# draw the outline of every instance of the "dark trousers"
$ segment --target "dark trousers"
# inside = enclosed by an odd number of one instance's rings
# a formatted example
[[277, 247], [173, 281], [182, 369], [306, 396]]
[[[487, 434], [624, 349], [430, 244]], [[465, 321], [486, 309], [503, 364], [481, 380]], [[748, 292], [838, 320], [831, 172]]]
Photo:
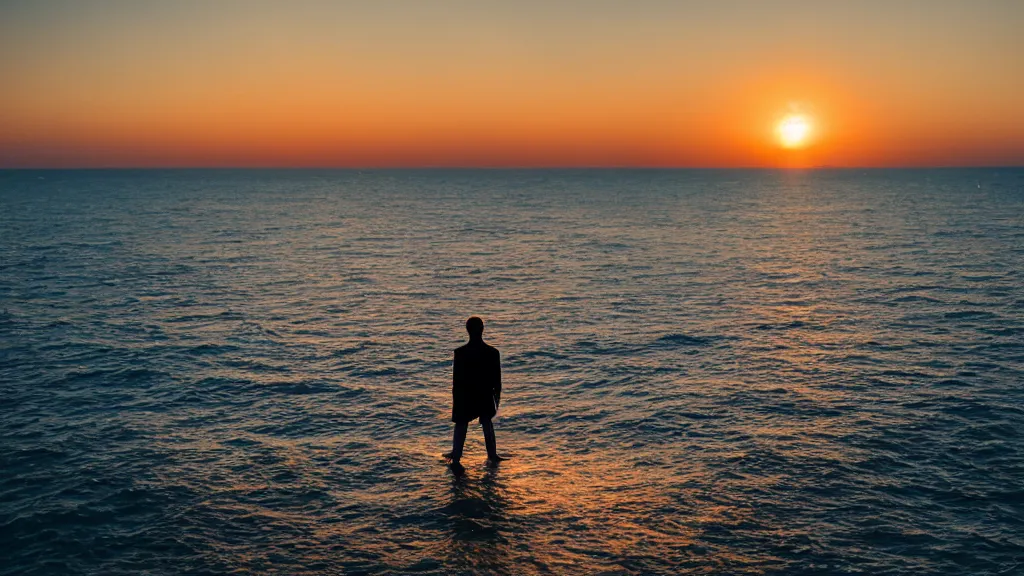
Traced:
[[[454, 430], [452, 457], [451, 458], [453, 462], [458, 462], [461, 458], [468, 429], [468, 422], [456, 422]], [[480, 423], [484, 433], [485, 442], [488, 458], [496, 458], [496, 442], [493, 424], [490, 418], [480, 418]]]

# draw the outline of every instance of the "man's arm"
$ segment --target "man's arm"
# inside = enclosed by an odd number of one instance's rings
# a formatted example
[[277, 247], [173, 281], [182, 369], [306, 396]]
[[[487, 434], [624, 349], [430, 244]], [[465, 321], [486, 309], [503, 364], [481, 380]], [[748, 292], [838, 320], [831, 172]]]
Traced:
[[453, 365], [452, 374], [452, 389], [454, 394], [455, 390], [460, 386], [462, 378], [461, 370], [458, 353], [454, 353]]
[[495, 410], [499, 406], [502, 386], [501, 381], [500, 353], [495, 349], [492, 382], [492, 395], [494, 398]]

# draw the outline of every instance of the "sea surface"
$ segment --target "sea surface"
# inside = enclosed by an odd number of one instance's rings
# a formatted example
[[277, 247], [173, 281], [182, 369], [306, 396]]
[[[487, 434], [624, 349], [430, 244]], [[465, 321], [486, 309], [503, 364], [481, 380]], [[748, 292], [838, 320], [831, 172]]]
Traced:
[[[0, 575], [353, 574], [788, 574], [1024, 575], [1024, 169], [774, 171], [768, 170], [0, 171]], [[496, 427], [499, 451], [512, 459], [488, 468], [479, 425], [471, 425], [463, 479], [455, 478], [439, 455], [450, 448], [451, 351], [465, 340], [464, 320], [472, 314], [485, 318], [485, 338], [502, 352], [504, 391]]]

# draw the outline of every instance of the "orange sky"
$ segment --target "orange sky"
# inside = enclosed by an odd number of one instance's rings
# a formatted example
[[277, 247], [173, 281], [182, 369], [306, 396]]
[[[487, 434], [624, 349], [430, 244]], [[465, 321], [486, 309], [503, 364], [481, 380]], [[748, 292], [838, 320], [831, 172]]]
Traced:
[[[862, 0], [857, 2], [763, 1], [449, 1], [379, 0], [372, 2], [193, 0], [163, 3], [140, 0], [0, 0], [0, 167], [203, 166], [839, 166], [1023, 165], [1024, 157], [1024, 3], [1016, 0]], [[803, 151], [782, 150], [772, 129], [791, 110], [813, 117], [815, 140]]]

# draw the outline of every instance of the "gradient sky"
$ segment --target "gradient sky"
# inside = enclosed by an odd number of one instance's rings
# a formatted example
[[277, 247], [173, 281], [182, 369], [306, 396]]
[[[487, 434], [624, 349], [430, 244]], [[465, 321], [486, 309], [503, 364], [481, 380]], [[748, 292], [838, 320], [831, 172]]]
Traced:
[[[453, 0], [278, 1], [244, 0], [0, 0], [0, 167], [215, 166], [863, 166], [1024, 165], [1024, 0], [690, 1], [630, 0], [465, 1]], [[794, 110], [814, 118], [816, 140], [803, 151], [782, 150], [772, 132], [777, 121]]]

